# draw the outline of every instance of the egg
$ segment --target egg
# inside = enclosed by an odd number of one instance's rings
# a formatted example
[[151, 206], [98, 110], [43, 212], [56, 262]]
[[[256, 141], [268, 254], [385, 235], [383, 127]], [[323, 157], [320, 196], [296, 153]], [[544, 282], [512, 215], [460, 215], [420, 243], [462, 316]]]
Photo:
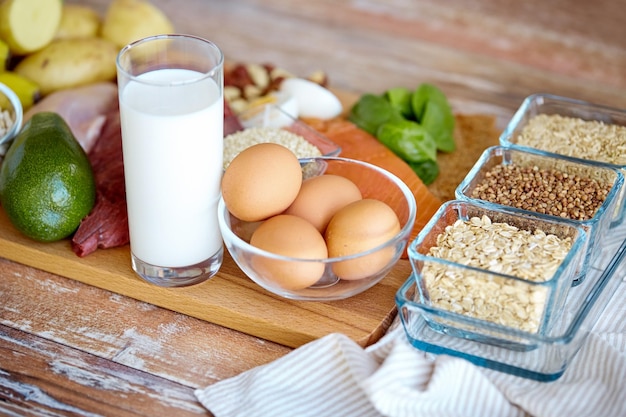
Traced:
[[253, 222], [263, 220], [282, 212], [290, 206], [295, 199], [300, 189], [302, 182], [302, 172], [299, 161], [294, 153], [284, 146], [273, 143], [260, 143], [245, 149], [234, 158], [225, 170], [221, 183], [224, 202], [230, 213], [241, 220]]
[[[263, 222], [254, 232], [250, 241], [250, 245], [278, 255], [306, 259], [326, 259], [328, 254], [325, 241], [323, 237], [311, 223], [297, 216], [283, 214], [272, 217]], [[255, 270], [262, 278], [275, 285], [288, 290], [297, 290], [306, 288], [316, 283], [324, 274], [325, 264], [321, 262], [289, 261], [274, 259], [268, 257], [252, 255], [252, 264]]]
[[[366, 198], [352, 203], [339, 210], [331, 219], [325, 231], [325, 239], [327, 244], [329, 257], [338, 257], [352, 255], [372, 249], [388, 241], [400, 232], [401, 226], [398, 217], [391, 207], [379, 200]], [[346, 280], [356, 280], [368, 277], [380, 271], [387, 266], [396, 254], [395, 245], [381, 249], [365, 256], [349, 260], [333, 263], [333, 272], [340, 278]]]
[[287, 78], [280, 83], [280, 91], [288, 94], [296, 100], [298, 109], [298, 116], [325, 119], [329, 119], [340, 115], [343, 109], [341, 102], [331, 91], [316, 83], [305, 79], [292, 77], [294, 78]]
[[323, 233], [329, 221], [338, 210], [349, 204], [362, 198], [359, 188], [350, 180], [339, 175], [327, 174], [309, 178], [303, 181], [301, 188], [295, 200], [285, 212], [285, 214], [292, 214], [303, 218], [307, 220], [315, 226], [317, 230]]

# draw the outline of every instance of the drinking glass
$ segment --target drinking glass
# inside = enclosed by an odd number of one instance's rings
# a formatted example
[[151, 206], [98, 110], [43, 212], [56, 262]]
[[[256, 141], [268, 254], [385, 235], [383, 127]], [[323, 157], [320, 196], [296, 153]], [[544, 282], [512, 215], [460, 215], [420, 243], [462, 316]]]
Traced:
[[198, 37], [174, 34], [153, 36], [130, 43], [121, 50], [116, 60], [118, 83], [125, 179], [132, 267], [136, 273], [151, 283], [167, 287], [185, 286], [200, 283], [213, 276], [220, 268], [223, 256], [223, 244], [217, 221], [217, 204], [219, 200], [223, 161], [223, 53], [214, 43]]

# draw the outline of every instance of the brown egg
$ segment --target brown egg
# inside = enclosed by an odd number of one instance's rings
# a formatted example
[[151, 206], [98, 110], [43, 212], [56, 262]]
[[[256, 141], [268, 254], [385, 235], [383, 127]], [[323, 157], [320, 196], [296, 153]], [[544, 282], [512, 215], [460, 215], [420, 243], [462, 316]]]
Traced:
[[[338, 257], [356, 254], [371, 249], [384, 243], [400, 232], [401, 228], [397, 215], [387, 204], [375, 199], [363, 199], [352, 203], [338, 211], [333, 217], [326, 228], [325, 237], [328, 248], [328, 257]], [[347, 280], [356, 280], [368, 277], [382, 270], [391, 260], [395, 253], [395, 247], [387, 247], [366, 256], [333, 264], [333, 271], [339, 278]]]
[[285, 214], [289, 214], [296, 215], [305, 219], [312, 223], [323, 234], [329, 221], [338, 210], [349, 204], [362, 198], [360, 190], [353, 182], [343, 176], [327, 174], [309, 178], [303, 181], [301, 188], [295, 200], [285, 212]]
[[222, 195], [227, 208], [231, 214], [242, 220], [254, 222], [265, 219], [282, 212], [291, 205], [298, 193], [302, 183], [302, 171], [298, 160], [293, 152], [284, 146], [272, 143], [261, 143], [247, 148], [236, 156], [231, 162], [225, 171], [222, 180]]
[[[327, 248], [323, 237], [311, 223], [297, 216], [289, 215], [278, 215], [268, 219], [259, 226], [252, 235], [250, 244], [256, 247], [275, 254], [296, 258], [311, 259], [327, 259]], [[252, 260], [253, 267], [266, 280], [285, 289], [292, 290], [304, 289], [316, 283], [322, 277], [326, 264], [319, 262], [285, 261], [263, 257], [256, 255]]]

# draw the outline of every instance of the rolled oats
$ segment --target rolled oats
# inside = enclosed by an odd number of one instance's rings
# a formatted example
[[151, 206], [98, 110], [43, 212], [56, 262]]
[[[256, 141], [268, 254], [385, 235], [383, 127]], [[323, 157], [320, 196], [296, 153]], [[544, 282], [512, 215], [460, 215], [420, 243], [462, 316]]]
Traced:
[[547, 234], [539, 229], [532, 232], [502, 222], [492, 222], [488, 216], [474, 217], [467, 221], [458, 220], [437, 237], [437, 245], [431, 248], [428, 255], [472, 267], [517, 277], [521, 280], [498, 276], [465, 268], [445, 265], [438, 262], [425, 261], [421, 273], [432, 305], [447, 310], [530, 332], [536, 332], [540, 326], [549, 289], [543, 286], [533, 285], [528, 282], [542, 282], [551, 279], [572, 246], [571, 238], [560, 238], [553, 234]]

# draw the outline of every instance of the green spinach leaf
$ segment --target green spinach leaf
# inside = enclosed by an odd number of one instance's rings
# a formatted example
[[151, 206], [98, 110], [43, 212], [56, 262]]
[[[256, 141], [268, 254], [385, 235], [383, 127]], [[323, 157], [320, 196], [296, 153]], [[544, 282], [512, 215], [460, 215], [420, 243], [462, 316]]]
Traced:
[[388, 100], [381, 96], [370, 94], [365, 94], [352, 106], [348, 119], [362, 129], [375, 136], [380, 125], [391, 120], [403, 119], [401, 113], [390, 104]]
[[456, 146], [454, 138], [454, 130], [455, 120], [454, 116], [448, 107], [436, 101], [430, 101], [426, 103], [424, 114], [421, 121], [421, 125], [430, 133], [433, 138], [438, 150], [445, 152], [451, 152], [455, 150]]
[[420, 162], [409, 162], [409, 165], [422, 181], [425, 185], [429, 185], [436, 179], [440, 172], [439, 166], [436, 161], [428, 160]]
[[425, 112], [427, 103], [432, 102], [437, 102], [443, 107], [447, 108], [451, 112], [450, 106], [444, 93], [437, 87], [428, 83], [421, 83], [412, 94], [412, 109], [417, 121], [421, 123]]
[[383, 96], [388, 100], [390, 104], [400, 112], [404, 118], [411, 120], [415, 120], [415, 115], [413, 114], [412, 103], [412, 92], [406, 88], [401, 87], [398, 87], [387, 90]]
[[397, 120], [382, 124], [378, 130], [376, 136], [380, 142], [390, 149], [401, 158], [408, 162], [421, 162], [427, 160], [436, 160], [437, 145], [427, 130], [415, 122], [406, 120]]

